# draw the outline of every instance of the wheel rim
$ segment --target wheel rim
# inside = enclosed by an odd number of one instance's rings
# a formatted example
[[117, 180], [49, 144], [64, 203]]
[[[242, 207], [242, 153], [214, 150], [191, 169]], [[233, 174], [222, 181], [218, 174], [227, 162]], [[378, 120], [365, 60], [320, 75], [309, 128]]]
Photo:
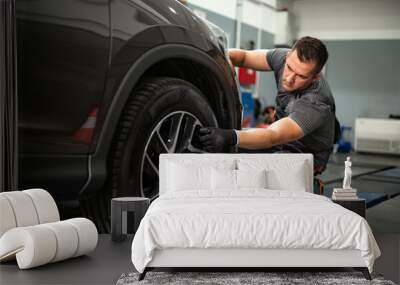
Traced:
[[159, 185], [158, 186], [159, 176], [158, 168], [159, 162], [159, 155], [163, 153], [176, 153], [199, 152], [203, 152], [194, 148], [191, 144], [191, 139], [196, 125], [202, 125], [199, 119], [191, 113], [184, 111], [176, 111], [164, 116], [152, 131], [146, 143], [143, 157], [142, 155], [140, 170], [140, 188], [142, 197], [147, 197], [153, 200], [158, 197], [158, 193]]

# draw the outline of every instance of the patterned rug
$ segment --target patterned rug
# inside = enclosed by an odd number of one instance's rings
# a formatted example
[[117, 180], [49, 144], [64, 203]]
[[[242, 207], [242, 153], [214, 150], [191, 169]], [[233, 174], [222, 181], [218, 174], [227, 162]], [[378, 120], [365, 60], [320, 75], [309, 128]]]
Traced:
[[330, 285], [363, 284], [395, 285], [393, 281], [384, 280], [382, 276], [372, 274], [373, 281], [366, 280], [361, 272], [148, 272], [144, 280], [138, 281], [139, 273], [134, 273], [122, 274], [116, 284], [118, 285], [149, 284], [170, 284], [174, 285], [195, 284], [231, 285], [262, 284], [280, 285], [305, 284], [326, 284]]

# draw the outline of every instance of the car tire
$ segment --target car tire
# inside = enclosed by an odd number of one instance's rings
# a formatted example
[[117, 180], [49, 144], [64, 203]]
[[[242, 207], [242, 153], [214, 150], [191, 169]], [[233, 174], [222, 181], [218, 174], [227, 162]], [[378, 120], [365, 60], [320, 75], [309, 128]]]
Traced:
[[144, 79], [141, 85], [133, 91], [121, 115], [113, 140], [108, 160], [108, 180], [103, 190], [93, 199], [83, 202], [85, 214], [95, 222], [100, 232], [110, 232], [110, 197], [134, 196], [147, 197], [153, 200], [158, 196], [158, 161], [160, 153], [173, 153], [194, 152], [190, 143], [195, 125], [208, 126], [218, 126], [215, 114], [206, 98], [197, 87], [186, 81], [177, 78], [161, 77]]

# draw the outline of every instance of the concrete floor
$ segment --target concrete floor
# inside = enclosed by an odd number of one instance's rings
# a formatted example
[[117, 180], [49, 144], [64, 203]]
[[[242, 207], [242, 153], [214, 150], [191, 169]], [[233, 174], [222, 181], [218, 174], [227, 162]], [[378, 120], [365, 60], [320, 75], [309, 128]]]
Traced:
[[31, 284], [33, 285], [46, 284], [115, 284], [122, 273], [135, 271], [130, 258], [131, 243], [134, 236], [129, 237], [126, 241], [119, 243], [111, 242], [110, 235], [100, 234], [97, 248], [87, 256], [83, 256], [27, 270], [19, 270], [15, 261], [4, 263], [0, 265], [0, 285], [14, 285]]
[[375, 206], [367, 210], [366, 215], [367, 220], [374, 233], [395, 233], [400, 234], [400, 196], [390, 199]]
[[[384, 192], [392, 195], [391, 199], [381, 203], [367, 210], [367, 219], [373, 231], [382, 253], [381, 257], [375, 263], [374, 272], [383, 274], [385, 278], [400, 284], [400, 197], [395, 194], [400, 191], [400, 179], [383, 175], [383, 171], [389, 167], [400, 167], [400, 157], [374, 155], [352, 154], [355, 178], [352, 183], [359, 191]], [[103, 284], [115, 284], [122, 273], [135, 271], [130, 259], [130, 249], [132, 237], [121, 243], [111, 242], [109, 235], [99, 235], [99, 243], [95, 251], [89, 255], [29, 270], [19, 270], [15, 262], [11, 262], [0, 265], [0, 284]], [[332, 158], [322, 178], [330, 186], [339, 185], [343, 175], [343, 163], [347, 154], [336, 154]]]
[[[93, 252], [88, 255], [28, 270], [19, 270], [15, 261], [6, 263], [0, 265], [0, 285], [15, 285], [30, 284], [34, 285], [53, 284], [115, 284], [122, 273], [133, 272], [135, 271], [130, 258], [130, 249], [133, 236], [120, 243], [111, 242], [110, 235], [103, 234], [99, 236], [99, 242], [97, 248]], [[376, 262], [374, 268], [374, 273], [383, 274], [386, 279], [391, 280], [398, 284], [400, 279], [399, 272], [400, 234], [395, 235], [389, 234], [376, 234], [375, 237], [382, 252], [382, 256]], [[279, 271], [285, 271], [286, 269], [279, 268]], [[343, 271], [343, 268], [338, 268], [337, 271]], [[333, 267], [330, 271], [336, 271]], [[316, 271], [310, 268], [310, 272]]]

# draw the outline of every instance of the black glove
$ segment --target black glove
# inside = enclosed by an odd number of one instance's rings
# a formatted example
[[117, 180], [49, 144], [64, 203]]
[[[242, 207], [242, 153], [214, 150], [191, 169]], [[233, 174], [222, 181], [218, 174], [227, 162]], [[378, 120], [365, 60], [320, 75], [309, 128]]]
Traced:
[[237, 137], [235, 131], [232, 129], [223, 129], [212, 127], [199, 128], [199, 139], [203, 146], [203, 149], [209, 152], [224, 152], [229, 151], [229, 147], [236, 145], [237, 141]]

